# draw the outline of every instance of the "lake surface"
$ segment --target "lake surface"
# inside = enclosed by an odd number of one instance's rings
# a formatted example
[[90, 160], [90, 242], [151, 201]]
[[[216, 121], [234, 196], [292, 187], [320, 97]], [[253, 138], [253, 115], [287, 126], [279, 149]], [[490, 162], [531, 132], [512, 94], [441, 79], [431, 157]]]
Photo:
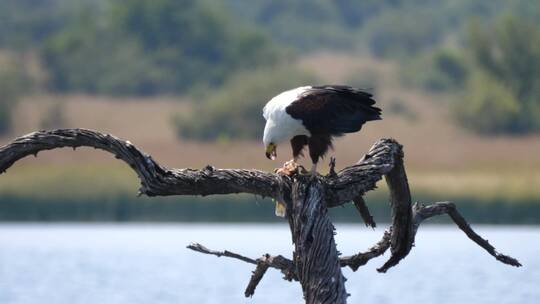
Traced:
[[[283, 281], [278, 271], [270, 269], [258, 287], [253, 298], [247, 299], [242, 295], [254, 267], [241, 261], [200, 254], [184, 248], [191, 242], [198, 242], [214, 250], [228, 249], [255, 258], [265, 253], [278, 254], [290, 257], [292, 247], [287, 225], [265, 225], [181, 224], [177, 225], [147, 224], [108, 225], [100, 224], [0, 224], [0, 304], [111, 303], [303, 303], [299, 283]], [[416, 246], [405, 260], [385, 274], [378, 274], [375, 269], [384, 263], [389, 255], [375, 259], [355, 273], [344, 268], [350, 303], [540, 303], [540, 228], [524, 226], [476, 226], [477, 231], [489, 240], [499, 251], [518, 258], [525, 267], [515, 268], [499, 263], [470, 240], [454, 226], [423, 226], [419, 230]], [[340, 251], [347, 255], [367, 249], [381, 237], [383, 229], [379, 228], [374, 231], [361, 225], [337, 225], [337, 240]]]

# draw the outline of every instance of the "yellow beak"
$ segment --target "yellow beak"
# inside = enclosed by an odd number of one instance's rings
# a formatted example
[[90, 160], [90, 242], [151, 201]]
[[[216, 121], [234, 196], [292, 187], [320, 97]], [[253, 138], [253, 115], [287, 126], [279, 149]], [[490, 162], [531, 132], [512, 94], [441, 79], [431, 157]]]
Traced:
[[277, 146], [275, 144], [271, 143], [267, 145], [266, 150], [266, 156], [267, 158], [272, 160], [276, 159], [277, 155], [276, 148]]

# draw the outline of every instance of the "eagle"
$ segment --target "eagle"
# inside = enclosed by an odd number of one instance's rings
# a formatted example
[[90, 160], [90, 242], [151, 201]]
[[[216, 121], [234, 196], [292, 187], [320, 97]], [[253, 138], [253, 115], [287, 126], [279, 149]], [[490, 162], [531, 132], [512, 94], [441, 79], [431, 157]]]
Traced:
[[303, 153], [305, 147], [309, 147], [309, 155], [313, 164], [310, 174], [315, 175], [318, 161], [332, 148], [332, 142], [334, 137], [342, 136], [346, 133], [358, 132], [366, 121], [381, 120], [381, 109], [374, 106], [375, 102], [372, 94], [350, 86], [342, 85], [323, 85], [321, 86], [303, 86], [283, 92], [271, 99], [265, 106], [263, 110], [263, 116], [266, 121], [263, 137], [263, 142], [266, 148], [266, 157], [273, 160], [277, 157], [277, 145], [282, 142], [290, 141], [293, 157], [292, 161], [296, 162]]
[[[303, 86], [283, 92], [269, 100], [263, 110], [263, 116], [266, 121], [263, 137], [263, 141], [266, 150], [265, 156], [273, 161], [277, 156], [277, 145], [283, 142], [290, 141], [293, 159], [289, 162], [295, 164], [307, 145], [312, 163], [312, 167], [310, 172], [312, 177], [316, 176], [317, 163], [332, 147], [332, 142], [334, 138], [359, 131], [366, 121], [381, 120], [381, 109], [374, 106], [375, 102], [372, 94], [350, 86], [342, 85], [323, 85], [319, 86]], [[284, 216], [284, 207], [278, 203], [276, 207], [276, 215]]]

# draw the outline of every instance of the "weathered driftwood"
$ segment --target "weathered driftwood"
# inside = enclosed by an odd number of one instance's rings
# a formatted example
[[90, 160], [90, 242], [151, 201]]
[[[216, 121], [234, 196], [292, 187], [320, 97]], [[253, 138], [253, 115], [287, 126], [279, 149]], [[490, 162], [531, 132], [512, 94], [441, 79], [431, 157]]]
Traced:
[[[522, 266], [516, 259], [500, 254], [484, 239], [474, 232], [453, 204], [445, 202], [430, 205], [412, 204], [410, 192], [404, 167], [402, 147], [393, 139], [383, 139], [376, 142], [365, 156], [356, 164], [335, 172], [335, 161], [331, 161], [330, 174], [312, 179], [299, 173], [294, 173], [289, 176], [255, 170], [233, 169], [218, 169], [208, 166], [200, 170], [188, 169], [170, 169], [162, 166], [128, 142], [106, 134], [84, 129], [66, 129], [60, 130], [35, 132], [16, 139], [11, 143], [0, 148], [0, 173], [4, 172], [19, 159], [29, 155], [36, 155], [40, 151], [64, 147], [92, 147], [110, 152], [128, 164], [138, 175], [141, 181], [140, 194], [150, 196], [185, 195], [203, 195], [237, 193], [249, 193], [280, 200], [286, 204], [287, 217], [295, 247], [292, 260], [281, 256], [264, 255], [260, 258], [253, 259], [228, 251], [213, 251], [199, 244], [191, 244], [188, 248], [203, 253], [234, 258], [257, 265], [245, 291], [246, 297], [253, 296], [258, 284], [268, 269], [273, 268], [280, 270], [288, 281], [300, 281], [306, 303], [345, 303], [347, 297], [341, 267], [349, 267], [355, 271], [371, 259], [380, 256], [390, 248], [391, 256], [377, 271], [385, 272], [407, 256], [414, 244], [415, 236], [421, 221], [437, 215], [448, 214], [460, 229], [471, 239], [502, 263], [514, 266]], [[385, 231], [381, 240], [366, 252], [340, 258], [334, 239], [334, 229], [326, 209], [353, 202], [367, 226], [376, 227], [362, 194], [375, 188], [377, 182], [385, 176], [390, 193], [390, 206], [392, 213], [392, 225]]]

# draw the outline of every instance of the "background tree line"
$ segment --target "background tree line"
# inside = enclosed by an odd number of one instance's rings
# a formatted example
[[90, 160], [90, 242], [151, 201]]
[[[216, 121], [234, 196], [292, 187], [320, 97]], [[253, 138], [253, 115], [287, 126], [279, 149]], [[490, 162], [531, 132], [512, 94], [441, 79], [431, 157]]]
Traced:
[[[176, 117], [174, 121], [181, 136], [208, 139], [219, 137], [254, 138], [257, 134], [247, 131], [258, 129], [260, 123], [247, 120], [230, 125], [230, 117], [256, 115], [262, 103], [274, 93], [297, 84], [318, 81], [305, 72], [285, 68], [292, 59], [320, 49], [332, 49], [370, 53], [374, 56], [400, 62], [402, 73], [407, 75], [405, 83], [441, 93], [460, 92], [451, 104], [456, 121], [467, 128], [484, 133], [520, 133], [538, 131], [540, 116], [538, 75], [540, 71], [540, 5], [530, 1], [434, 0], [334, 1], [280, 0], [276, 1], [216, 0], [155, 0], [75, 0], [31, 0], [9, 1], [0, 1], [0, 53], [9, 58], [0, 67], [0, 77], [6, 78], [0, 88], [0, 132], [7, 132], [9, 125], [9, 115], [17, 96], [35, 88], [56, 93], [80, 92], [91, 94], [121, 95], [192, 94], [197, 97], [196, 112], [211, 118], [213, 122]], [[21, 54], [35, 54], [46, 75], [46, 82], [35, 81]]]

